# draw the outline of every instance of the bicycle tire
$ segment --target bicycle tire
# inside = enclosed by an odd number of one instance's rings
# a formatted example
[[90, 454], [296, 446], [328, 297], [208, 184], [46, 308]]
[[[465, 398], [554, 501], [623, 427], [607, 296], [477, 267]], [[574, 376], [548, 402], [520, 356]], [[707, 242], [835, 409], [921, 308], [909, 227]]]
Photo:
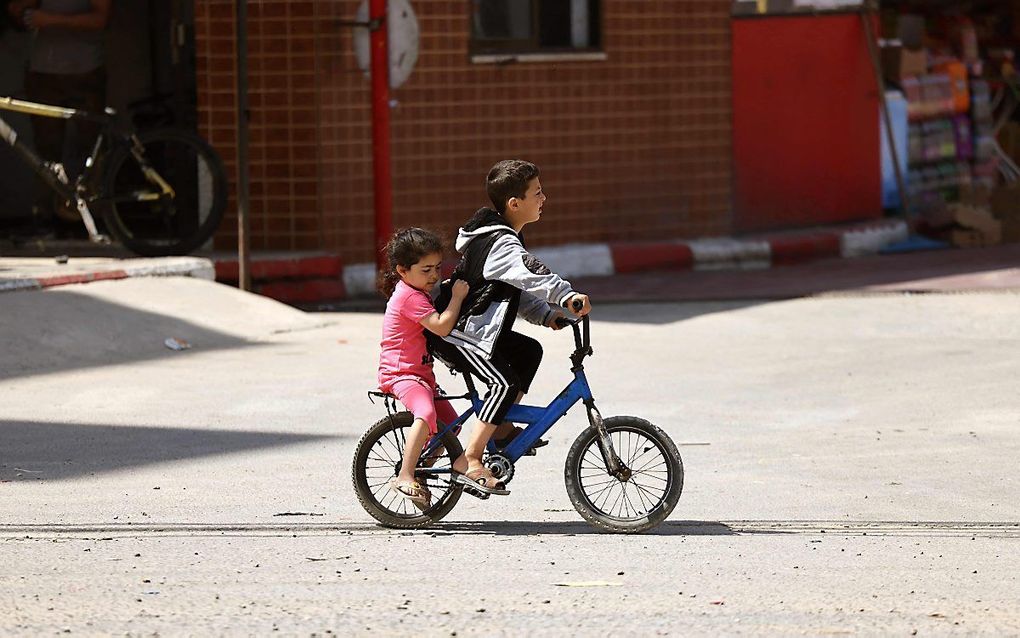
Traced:
[[[386, 504], [396, 502], [387, 500], [391, 495], [387, 485], [378, 482], [381, 476], [376, 477], [377, 483], [373, 485], [368, 474], [369, 459], [383, 463], [377, 458], [372, 458], [371, 454], [377, 443], [396, 430], [410, 427], [414, 421], [413, 415], [407, 411], [382, 418], [371, 426], [362, 437], [356, 447], [352, 469], [352, 478], [358, 499], [366, 512], [384, 526], [401, 529], [415, 529], [429, 526], [445, 517], [458, 502], [462, 493], [462, 486], [451, 481], [431, 480], [427, 485], [432, 489], [445, 484], [443, 493], [424, 513], [410, 507], [397, 512]], [[458, 437], [448, 432], [442, 439], [445, 449], [445, 458], [450, 464], [463, 453]], [[402, 437], [395, 435], [392, 443], [394, 450], [385, 461], [394, 463], [393, 469], [385, 478], [391, 478], [396, 475], [397, 469], [396, 463], [403, 455]], [[380, 467], [380, 474], [384, 474], [387, 469]]]
[[[682, 493], [684, 476], [682, 460], [676, 446], [666, 433], [646, 420], [630, 416], [619, 416], [605, 419], [604, 423], [611, 440], [618, 434], [620, 443], [614, 440], [614, 446], [622, 461], [633, 470], [643, 454], [647, 454], [652, 448], [622, 449], [623, 433], [636, 434], [655, 446], [664, 458], [664, 470], [653, 470], [657, 474], [664, 471], [666, 477], [654, 479], [665, 483], [661, 495], [652, 506], [645, 507], [652, 499], [641, 491], [636, 476], [627, 482], [622, 482], [607, 473], [598, 448], [596, 427], [590, 426], [577, 437], [569, 450], [565, 464], [565, 480], [568, 496], [574, 507], [585, 520], [599, 530], [615, 533], [639, 533], [654, 528], [667, 518], [676, 506]], [[596, 478], [599, 468], [608, 488], [607, 502], [612, 496], [613, 480], [622, 485], [622, 494], [627, 498], [626, 486], [628, 482], [634, 487], [639, 504], [634, 506], [633, 516], [613, 516], [598, 505], [599, 497], [594, 497], [585, 490], [584, 478]], [[596, 473], [588, 477], [583, 476], [584, 471]]]
[[104, 194], [103, 219], [107, 230], [128, 249], [142, 256], [182, 255], [190, 253], [210, 239], [222, 220], [227, 203], [228, 184], [222, 161], [212, 147], [194, 133], [179, 129], [155, 129], [140, 133], [137, 137], [145, 152], [145, 158], [176, 192], [175, 197], [149, 201], [120, 201], [123, 197], [140, 190], [160, 192], [145, 176], [129, 145], [118, 146], [104, 161], [103, 178]]

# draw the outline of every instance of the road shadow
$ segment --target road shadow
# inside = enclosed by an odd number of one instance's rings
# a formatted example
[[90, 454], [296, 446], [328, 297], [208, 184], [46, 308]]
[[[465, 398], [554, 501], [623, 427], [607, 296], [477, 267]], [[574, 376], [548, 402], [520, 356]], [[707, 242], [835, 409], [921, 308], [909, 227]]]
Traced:
[[314, 441], [350, 438], [343, 435], [309, 435], [270, 431], [243, 431], [148, 426], [94, 425], [16, 420], [0, 420], [0, 481], [64, 480], [135, 468], [154, 464], [292, 445]]
[[[111, 302], [86, 294], [60, 290], [4, 293], [4, 310], [0, 314], [0, 340], [4, 341], [4, 347], [0, 354], [0, 382], [18, 377], [165, 358], [188, 356], [195, 352], [257, 346], [261, 344], [173, 317]], [[171, 350], [163, 343], [168, 337], [187, 341], [193, 349], [185, 352]]]
[[[437, 533], [490, 535], [499, 536], [586, 535], [605, 533], [583, 521], [560, 522], [556, 521], [486, 521], [482, 522], [459, 522], [439, 523], [429, 530]], [[642, 533], [642, 535], [659, 536], [725, 536], [738, 534], [728, 524], [715, 521], [666, 521], [657, 527]]]

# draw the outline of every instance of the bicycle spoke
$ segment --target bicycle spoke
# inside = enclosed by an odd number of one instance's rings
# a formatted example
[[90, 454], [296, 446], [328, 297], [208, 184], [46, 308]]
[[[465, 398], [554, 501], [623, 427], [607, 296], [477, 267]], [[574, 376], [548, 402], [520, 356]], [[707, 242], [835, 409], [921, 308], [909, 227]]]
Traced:
[[638, 484], [634, 483], [635, 491], [639, 501], [646, 512], [650, 512], [654, 508], [656, 501], [649, 497], [646, 502], [645, 490]]
[[649, 453], [654, 451], [661, 453], [658, 447], [653, 445], [653, 446], [647, 448], [628, 462], [628, 465], [631, 466], [636, 465], [640, 461], [642, 457]]
[[[394, 444], [395, 450], [396, 448], [398, 458], [403, 458], [404, 447], [397, 435], [398, 431], [396, 430], [390, 430], [389, 434], [392, 436]], [[403, 435], [402, 427], [399, 431], [402, 438]]]
[[[367, 459], [377, 461], [391, 465], [395, 462], [393, 458], [384, 458], [378, 455], [374, 455], [370, 452]], [[375, 449], [375, 445], [372, 449], [374, 451]]]
[[[612, 491], [613, 487], [617, 485], [620, 482], [613, 480], [606, 483], [604, 487], [597, 489], [589, 495], [589, 499], [594, 505], [600, 497]], [[608, 499], [607, 495], [606, 499]]]
[[624, 500], [626, 504], [629, 513], [632, 514], [632, 518], [636, 516], [641, 513], [638, 509], [634, 504], [627, 489], [628, 484], [624, 482], [623, 487]]
[[[585, 462], [592, 463], [595, 467], [600, 467], [604, 465], [604, 461], [602, 458], [600, 453], [596, 453], [597, 447], [597, 442], [593, 442], [593, 447], [589, 447], [582, 458], [581, 464], [583, 466]], [[589, 460], [589, 455], [593, 456], [595, 460]]]
[[658, 494], [654, 493], [651, 488], [635, 482], [634, 485], [638, 492], [643, 498], [647, 498], [650, 504], [651, 504], [650, 509], [656, 507], [661, 501], [665, 494], [665, 490], [656, 490]]
[[621, 518], [629, 518], [629, 511], [627, 493], [627, 483], [621, 483], [620, 508], [618, 515]]
[[662, 457], [658, 457], [658, 459], [649, 461], [643, 466], [634, 471], [651, 471], [651, 469], [660, 465], [666, 465], [667, 463], [666, 459]]
[[660, 504], [665, 494], [664, 491], [657, 496], [651, 493], [644, 487], [637, 484], [634, 484], [640, 497], [644, 499], [646, 497], [650, 505], [649, 512]]
[[616, 479], [611, 477], [608, 480], [597, 483], [593, 483], [589, 484], [583, 486], [586, 492], [590, 489], [594, 489], [601, 493], [601, 490], [597, 488], [607, 489], [602, 486], [612, 486], [610, 485], [620, 482]]
[[622, 496], [624, 492], [624, 488], [622, 486], [619, 492], [614, 500], [612, 505], [607, 512], [611, 514], [616, 511], [617, 504], [619, 503]]
[[391, 445], [385, 435], [380, 437], [373, 446], [370, 454], [373, 452], [381, 457], [386, 457], [378, 459], [393, 463], [397, 462], [392, 456]]
[[[642, 471], [640, 472], [634, 472], [632, 476], [637, 476], [639, 475], [658, 480], [664, 482], [668, 483], [668, 479], [649, 472]], [[668, 472], [663, 471], [667, 475], [668, 477]]]

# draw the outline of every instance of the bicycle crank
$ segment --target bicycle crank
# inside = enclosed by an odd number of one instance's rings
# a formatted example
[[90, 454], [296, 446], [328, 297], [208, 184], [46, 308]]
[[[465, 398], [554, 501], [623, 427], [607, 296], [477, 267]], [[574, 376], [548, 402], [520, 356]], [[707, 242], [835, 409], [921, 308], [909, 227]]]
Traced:
[[513, 479], [515, 467], [514, 463], [507, 457], [499, 453], [493, 453], [486, 456], [485, 464], [495, 478], [505, 484], [507, 484]]

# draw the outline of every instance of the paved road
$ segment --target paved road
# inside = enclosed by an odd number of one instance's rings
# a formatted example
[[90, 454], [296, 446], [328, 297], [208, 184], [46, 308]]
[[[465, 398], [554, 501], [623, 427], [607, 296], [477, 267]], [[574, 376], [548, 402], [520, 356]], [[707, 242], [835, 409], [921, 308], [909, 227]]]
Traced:
[[[373, 527], [354, 499], [348, 475], [355, 438], [381, 413], [363, 394], [372, 383], [379, 316], [371, 313], [305, 314], [201, 280], [124, 280], [5, 295], [0, 358], [0, 552], [0, 633], [263, 633], [479, 635], [592, 633], [863, 634], [1015, 634], [1020, 632], [1020, 489], [1013, 469], [1019, 451], [1017, 294], [1000, 292], [946, 295], [827, 296], [786, 301], [637, 304], [597, 307], [590, 378], [604, 414], [639, 414], [663, 426], [680, 446], [686, 469], [686, 490], [672, 518], [654, 534], [626, 537], [596, 534], [573, 512], [562, 485], [562, 458], [585, 418], [575, 410], [550, 433], [551, 446], [521, 464], [509, 498], [484, 502], [465, 497], [444, 524], [428, 532], [393, 532]], [[532, 402], [549, 401], [567, 380], [568, 335], [527, 327], [547, 348]], [[190, 341], [193, 349], [175, 353], [162, 345], [170, 335]]]

